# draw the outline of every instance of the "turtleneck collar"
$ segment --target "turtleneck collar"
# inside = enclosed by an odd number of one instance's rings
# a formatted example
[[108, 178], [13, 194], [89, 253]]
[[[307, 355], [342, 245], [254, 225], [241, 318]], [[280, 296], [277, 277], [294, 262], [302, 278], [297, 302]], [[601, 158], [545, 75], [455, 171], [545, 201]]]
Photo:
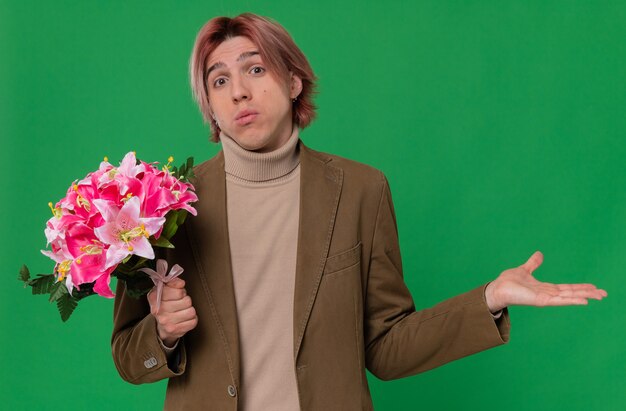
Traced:
[[220, 139], [224, 153], [225, 169], [226, 174], [231, 175], [244, 180], [254, 182], [263, 182], [280, 178], [288, 174], [298, 166], [299, 162], [299, 152], [298, 148], [299, 134], [299, 129], [294, 124], [292, 134], [288, 140], [284, 145], [273, 151], [265, 153], [260, 153], [247, 150], [238, 145], [236, 141], [223, 132], [220, 133]]

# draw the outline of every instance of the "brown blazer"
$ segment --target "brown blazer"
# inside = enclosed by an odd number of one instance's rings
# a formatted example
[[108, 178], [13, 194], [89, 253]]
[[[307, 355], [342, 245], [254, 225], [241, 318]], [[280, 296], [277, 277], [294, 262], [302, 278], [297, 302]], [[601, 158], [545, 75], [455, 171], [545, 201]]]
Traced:
[[[301, 410], [373, 410], [365, 369], [384, 381], [417, 374], [457, 359], [507, 342], [509, 337], [509, 315], [506, 309], [500, 319], [494, 320], [485, 302], [484, 291], [486, 284], [427, 309], [417, 311], [403, 278], [395, 215], [388, 183], [382, 172], [363, 164], [310, 149], [300, 141], [301, 179], [300, 217], [295, 280], [293, 350]], [[171, 370], [157, 337], [155, 318], [150, 313], [146, 297], [136, 300], [125, 295], [123, 281], [118, 282], [111, 344], [114, 362], [122, 379], [135, 384], [149, 383], [169, 378], [165, 401], [165, 410], [237, 410], [240, 386], [240, 364], [237, 317], [231, 267], [226, 209], [226, 187], [223, 151], [195, 168], [198, 217], [189, 217], [174, 239], [175, 249], [167, 254], [169, 264], [179, 263], [185, 270], [184, 279], [198, 316], [198, 326], [179, 340], [180, 363], [176, 372]]]

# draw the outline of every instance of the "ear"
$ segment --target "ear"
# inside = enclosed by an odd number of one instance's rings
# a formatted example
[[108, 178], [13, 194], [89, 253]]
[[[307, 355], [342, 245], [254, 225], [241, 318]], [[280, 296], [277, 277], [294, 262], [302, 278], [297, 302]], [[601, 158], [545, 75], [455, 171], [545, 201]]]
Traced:
[[302, 81], [300, 77], [295, 74], [291, 73], [290, 74], [290, 97], [291, 99], [295, 98], [301, 94], [302, 90]]

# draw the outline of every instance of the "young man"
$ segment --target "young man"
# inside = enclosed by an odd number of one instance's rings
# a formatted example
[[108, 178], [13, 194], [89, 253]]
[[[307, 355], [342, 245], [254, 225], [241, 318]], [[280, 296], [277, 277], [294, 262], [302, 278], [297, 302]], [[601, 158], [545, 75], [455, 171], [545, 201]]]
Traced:
[[315, 78], [305, 57], [281, 25], [250, 13], [231, 18], [221, 17], [210, 20], [198, 33], [190, 62], [192, 88], [206, 122], [210, 122], [214, 141], [222, 141], [222, 152], [195, 168], [198, 216], [188, 220], [175, 237], [176, 249], [166, 255], [170, 264], [178, 263], [186, 269], [185, 276], [165, 285], [160, 311], [156, 312], [154, 292], [138, 301], [127, 296], [122, 282], [118, 282], [112, 340], [113, 359], [122, 378], [137, 385], [169, 378], [165, 404], [166, 410], [354, 410], [373, 409], [365, 369], [384, 380], [406, 377], [509, 341], [509, 305], [553, 305], [586, 304], [588, 298], [602, 299], [607, 293], [590, 284], [556, 285], [538, 282], [531, 274], [542, 262], [542, 254], [536, 251], [525, 264], [503, 272], [493, 281], [425, 310], [417, 311], [403, 278], [395, 215], [386, 176], [374, 168], [333, 155], [310, 150], [299, 138], [299, 131], [314, 119], [314, 107], [311, 101]]

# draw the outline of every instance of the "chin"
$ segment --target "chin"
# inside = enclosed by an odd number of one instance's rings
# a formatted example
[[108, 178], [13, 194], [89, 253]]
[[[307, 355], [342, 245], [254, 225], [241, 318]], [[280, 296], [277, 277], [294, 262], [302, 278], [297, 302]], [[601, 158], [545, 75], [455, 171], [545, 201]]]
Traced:
[[250, 151], [255, 151], [263, 149], [267, 145], [268, 141], [262, 137], [246, 136], [242, 136], [234, 140], [243, 148]]

